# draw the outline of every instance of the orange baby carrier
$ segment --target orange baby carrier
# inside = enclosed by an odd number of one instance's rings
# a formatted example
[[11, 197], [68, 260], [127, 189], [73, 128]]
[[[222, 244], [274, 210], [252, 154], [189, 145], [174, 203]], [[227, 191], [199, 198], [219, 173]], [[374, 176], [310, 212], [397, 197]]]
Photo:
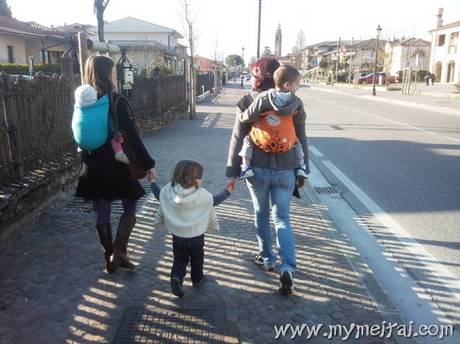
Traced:
[[297, 111], [288, 116], [278, 116], [275, 111], [271, 110], [266, 112], [261, 113], [259, 118], [254, 122], [249, 135], [251, 140], [254, 145], [262, 149], [266, 152], [278, 154], [284, 153], [295, 146], [298, 142], [294, 126], [293, 118], [297, 113]]

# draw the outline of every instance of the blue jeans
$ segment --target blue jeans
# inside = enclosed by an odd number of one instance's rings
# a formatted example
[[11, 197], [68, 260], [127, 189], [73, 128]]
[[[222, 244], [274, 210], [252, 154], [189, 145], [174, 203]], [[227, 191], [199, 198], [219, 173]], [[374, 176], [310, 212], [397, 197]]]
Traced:
[[271, 202], [272, 214], [276, 232], [277, 249], [281, 259], [280, 272], [287, 271], [295, 272], [296, 266], [296, 259], [294, 239], [293, 233], [290, 221], [290, 204], [295, 185], [296, 179], [294, 170], [276, 170], [253, 167], [254, 177], [248, 178], [247, 182], [252, 198], [254, 209], [256, 235], [258, 240], [260, 255], [270, 267], [274, 267], [277, 257], [273, 250], [273, 245], [270, 218], [270, 198]]
[[186, 269], [190, 260], [191, 268], [191, 279], [193, 283], [197, 283], [201, 281], [204, 276], [203, 272], [204, 256], [204, 234], [191, 238], [183, 238], [173, 235], [173, 246], [174, 260], [171, 272], [171, 278], [176, 277], [180, 280], [181, 284], [186, 274]]

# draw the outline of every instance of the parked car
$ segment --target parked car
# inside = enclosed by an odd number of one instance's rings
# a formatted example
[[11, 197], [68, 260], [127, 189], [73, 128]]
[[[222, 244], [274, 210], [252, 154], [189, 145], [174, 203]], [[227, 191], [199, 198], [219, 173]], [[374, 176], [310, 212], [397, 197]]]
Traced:
[[251, 74], [247, 74], [244, 76], [246, 80], [247, 81], [251, 80], [251, 76], [252, 78]]
[[[387, 83], [387, 78], [385, 73], [379, 72], [381, 73], [376, 73], [376, 77], [375, 82], [377, 85], [379, 82], [379, 77], [382, 76], [382, 82], [383, 84], [387, 84], [394, 83], [395, 81], [395, 76], [390, 76]], [[372, 84], [373, 82], [373, 73], [370, 73], [363, 77], [360, 77], [359, 80], [359, 84]]]

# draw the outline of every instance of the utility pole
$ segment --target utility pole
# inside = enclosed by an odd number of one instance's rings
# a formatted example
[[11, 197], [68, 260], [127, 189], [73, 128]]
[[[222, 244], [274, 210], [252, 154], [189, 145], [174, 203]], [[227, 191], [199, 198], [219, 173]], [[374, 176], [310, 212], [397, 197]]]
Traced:
[[260, 57], [260, 42], [261, 24], [261, 4], [262, 0], [259, 0], [259, 6], [258, 23], [258, 33], [257, 50], [257, 59], [261, 58]]

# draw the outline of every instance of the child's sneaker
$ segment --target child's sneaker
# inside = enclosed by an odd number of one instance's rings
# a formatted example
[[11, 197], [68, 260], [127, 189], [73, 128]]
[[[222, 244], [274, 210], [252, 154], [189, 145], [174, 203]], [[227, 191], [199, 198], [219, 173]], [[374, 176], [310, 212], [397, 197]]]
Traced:
[[308, 179], [308, 177], [304, 170], [302, 168], [298, 168], [295, 173], [297, 178], [304, 179]]
[[129, 164], [129, 160], [125, 153], [122, 151], [115, 153], [115, 159], [118, 161], [128, 165]]
[[293, 273], [290, 271], [282, 271], [280, 275], [280, 281], [279, 290], [283, 295], [287, 295], [291, 294], [294, 290], [294, 282]]
[[175, 296], [182, 298], [185, 294], [182, 287], [182, 283], [180, 282], [179, 278], [175, 277], [172, 277], [170, 282], [171, 286], [172, 292]]
[[204, 283], [206, 279], [206, 275], [204, 275], [202, 279], [199, 282], [193, 283], [193, 287], [200, 287]]
[[246, 179], [254, 176], [254, 174], [252, 168], [249, 166], [248, 165], [245, 169], [244, 166], [238, 178], [240, 180]]

